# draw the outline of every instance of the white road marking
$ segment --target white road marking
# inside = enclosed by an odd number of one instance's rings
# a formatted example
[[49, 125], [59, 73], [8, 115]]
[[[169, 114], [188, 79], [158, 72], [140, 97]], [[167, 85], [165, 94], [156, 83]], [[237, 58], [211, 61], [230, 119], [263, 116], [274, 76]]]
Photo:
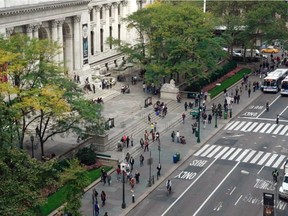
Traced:
[[280, 116], [285, 112], [288, 107], [287, 105], [286, 108], [278, 115]]
[[235, 203], [234, 205], [238, 205], [237, 204], [242, 197], [242, 194]]
[[198, 180], [215, 162], [218, 159], [216, 159], [212, 161], [210, 165], [208, 165], [204, 171], [192, 182], [180, 196], [165, 210], [164, 213], [161, 214], [161, 216], [163, 216], [178, 202], [184, 195]]
[[204, 156], [208, 155], [208, 153], [212, 151], [216, 146], [217, 145], [213, 145], [209, 147], [205, 152], [200, 155], [202, 157], [206, 157]]
[[241, 122], [238, 126], [233, 129], [235, 130], [239, 130], [246, 122], [247, 121], [242, 121], [244, 122]]
[[272, 134], [276, 135], [277, 134], [278, 134], [280, 130], [285, 126], [283, 125], [279, 125], [276, 129]]
[[[281, 95], [280, 95], [272, 101], [269, 105], [270, 107], [273, 103], [277, 102], [275, 101], [281, 97]], [[259, 118], [259, 116], [260, 116], [267, 110], [265, 109], [255, 118]]]
[[235, 121], [237, 122], [233, 122], [235, 123], [231, 125], [227, 130], [231, 130], [237, 126], [240, 122], [241, 121]]
[[262, 166], [262, 167], [257, 173], [258, 176], [262, 170], [265, 166]]
[[283, 130], [278, 134], [280, 135], [284, 135], [288, 129], [288, 125], [286, 125]]
[[236, 150], [230, 158], [227, 159], [229, 160], [233, 160], [240, 151], [242, 151], [242, 149], [240, 148]]
[[251, 157], [255, 154], [255, 152], [257, 151], [253, 150], [248, 154], [247, 158], [246, 156], [242, 162], [246, 162], [245, 163], [249, 161]]
[[201, 153], [207, 149], [207, 148], [211, 145], [207, 144], [205, 145], [193, 155], [197, 156], [201, 154]]
[[231, 196], [232, 194], [236, 188], [236, 185], [230, 193]]
[[250, 130], [251, 132], [253, 128], [254, 129], [257, 124], [258, 126], [258, 122], [254, 122], [246, 131], [250, 132]]
[[259, 131], [259, 133], [263, 133], [267, 130], [266, 129], [272, 124], [268, 123]]
[[253, 132], [258, 132], [263, 125], [264, 125], [264, 123], [260, 123], [256, 128], [256, 130], [255, 128]]
[[283, 155], [282, 154], [274, 164], [272, 167], [275, 168], [277, 168], [284, 159], [286, 157]]
[[260, 165], [264, 165], [263, 164], [271, 154], [272, 153], [267, 153], [263, 156], [265, 157], [261, 157], [263, 158], [256, 164]]
[[271, 127], [264, 133], [270, 134], [277, 125], [278, 124], [275, 124], [271, 125]]
[[224, 130], [225, 130], [229, 127], [235, 122], [233, 121], [229, 122], [225, 127]]
[[265, 165], [266, 166], [270, 166], [274, 160], [278, 157], [278, 154], [273, 154], [271, 158], [269, 160]]
[[217, 146], [217, 148], [216, 148], [208, 155], [206, 156], [209, 158], [213, 157], [213, 155], [217, 153], [219, 150], [220, 148], [221, 150], [222, 146]]
[[194, 216], [196, 216], [203, 207], [214, 194], [218, 189], [224, 182], [235, 169], [236, 169], [240, 162], [238, 162], [230, 171], [223, 179], [213, 191], [202, 204], [193, 215]]
[[241, 161], [241, 159], [251, 150], [249, 149], [245, 149], [242, 153], [236, 160], [237, 161]]
[[228, 152], [227, 151], [221, 159], [225, 159], [236, 149], [234, 148], [230, 148]]
[[246, 131], [246, 129], [253, 123], [251, 122], [247, 122], [247, 124], [240, 130], [242, 131]]
[[222, 151], [218, 153], [215, 157], [217, 159], [221, 157], [229, 148], [230, 147], [224, 147], [224, 149], [222, 149]]
[[264, 152], [260, 151], [255, 155], [257, 156], [253, 156], [255, 157], [249, 162], [253, 164], [256, 163], [256, 162], [261, 156]]
[[[263, 118], [249, 117], [238, 117], [240, 120], [240, 118], [247, 119], [255, 120], [255, 119], [263, 121], [275, 121], [275, 118], [271, 119], [273, 118], [269, 119], [271, 118]], [[279, 122], [288, 122], [288, 120], [286, 120], [280, 119]]]

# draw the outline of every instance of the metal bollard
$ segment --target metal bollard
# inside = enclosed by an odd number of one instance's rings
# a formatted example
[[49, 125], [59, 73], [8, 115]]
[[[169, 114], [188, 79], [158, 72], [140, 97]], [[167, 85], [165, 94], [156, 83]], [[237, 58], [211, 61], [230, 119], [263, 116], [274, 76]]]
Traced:
[[135, 196], [136, 195], [132, 194], [132, 203], [135, 203]]

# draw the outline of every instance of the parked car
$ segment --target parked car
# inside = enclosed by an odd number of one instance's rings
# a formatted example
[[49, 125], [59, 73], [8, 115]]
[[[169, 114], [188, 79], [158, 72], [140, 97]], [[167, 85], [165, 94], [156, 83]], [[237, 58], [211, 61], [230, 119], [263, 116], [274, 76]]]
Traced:
[[280, 51], [278, 49], [273, 47], [274, 46], [269, 46], [261, 50], [262, 53], [277, 53]]
[[283, 180], [282, 184], [279, 189], [279, 197], [284, 199], [288, 199], [288, 160], [287, 160], [284, 166], [284, 173]]

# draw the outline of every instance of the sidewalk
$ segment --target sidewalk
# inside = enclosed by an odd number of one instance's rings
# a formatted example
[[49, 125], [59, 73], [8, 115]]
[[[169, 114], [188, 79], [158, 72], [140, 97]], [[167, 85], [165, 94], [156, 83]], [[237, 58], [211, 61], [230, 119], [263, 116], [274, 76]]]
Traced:
[[[134, 137], [134, 147], [127, 149], [125, 148], [123, 153], [119, 153], [115, 151], [108, 151], [112, 158], [124, 159], [124, 155], [129, 151], [133, 156], [135, 160], [134, 168], [132, 173], [134, 174], [137, 169], [140, 173], [140, 183], [135, 185], [134, 194], [130, 190], [130, 186], [127, 182], [125, 185], [125, 191], [126, 209], [121, 209], [122, 199], [122, 183], [117, 181], [115, 172], [111, 173], [112, 178], [112, 182], [111, 186], [106, 185], [104, 186], [97, 180], [93, 186], [83, 195], [81, 211], [83, 216], [93, 216], [92, 193], [92, 189], [95, 188], [98, 192], [100, 194], [102, 190], [105, 191], [107, 198], [105, 207], [100, 207], [100, 215], [104, 215], [105, 211], [110, 216], [124, 215], [132, 209], [152, 191], [160, 184], [164, 184], [164, 180], [199, 148], [228, 123], [231, 119], [218, 119], [218, 128], [215, 128], [215, 121], [213, 117], [212, 123], [205, 128], [201, 125], [200, 135], [201, 143], [197, 144], [195, 135], [192, 132], [191, 123], [195, 123], [195, 120], [191, 118], [187, 112], [185, 124], [182, 124], [181, 119], [182, 112], [184, 112], [184, 102], [189, 100], [183, 99], [181, 104], [182, 108], [180, 109], [175, 109], [174, 112], [169, 113], [169, 107], [168, 110], [168, 115], [161, 121], [157, 122], [157, 129], [160, 133], [161, 143], [161, 147], [160, 158], [157, 144], [150, 144], [149, 148], [152, 154], [153, 162], [151, 169], [156, 183], [150, 187], [146, 186], [149, 178], [149, 168], [147, 164], [147, 160], [149, 157], [149, 152], [145, 152], [140, 148], [139, 141], [143, 135], [142, 133]], [[240, 112], [254, 100], [262, 94], [259, 90], [252, 92], [250, 99], [248, 96], [248, 92], [244, 90], [241, 95], [240, 104], [233, 104], [233, 117]], [[187, 144], [183, 145], [178, 143], [172, 143], [170, 135], [173, 129], [175, 131], [179, 130], [181, 135], [185, 136]], [[223, 104], [224, 100], [224, 96], [221, 94], [207, 104], [207, 109], [210, 110], [212, 103], [218, 104], [219, 103]], [[161, 174], [159, 181], [156, 178], [156, 168], [160, 159], [162, 167]], [[181, 156], [180, 162], [174, 164], [172, 158], [176, 152], [179, 152]], [[140, 167], [139, 160], [140, 153], [142, 153], [145, 159], [143, 167]], [[259, 81], [259, 77], [250, 76], [249, 81]], [[232, 90], [235, 94], [235, 86], [241, 84], [236, 84], [228, 90], [229, 94]], [[135, 196], [136, 203], [132, 203], [132, 194], [136, 195]]]

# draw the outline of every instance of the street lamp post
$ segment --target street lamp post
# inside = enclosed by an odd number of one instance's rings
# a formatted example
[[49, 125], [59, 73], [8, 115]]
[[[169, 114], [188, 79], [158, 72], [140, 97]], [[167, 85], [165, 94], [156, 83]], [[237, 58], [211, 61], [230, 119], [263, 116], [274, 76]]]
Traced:
[[35, 136], [31, 135], [30, 138], [32, 146], [32, 158], [34, 158], [34, 137]]
[[125, 179], [124, 170], [122, 170], [122, 186], [123, 184], [122, 191], [122, 207], [121, 205], [122, 209], [124, 209], [126, 208], [125, 197]]
[[215, 117], [215, 128], [217, 128], [218, 127], [217, 122], [218, 112], [216, 110]]
[[198, 97], [199, 101], [198, 108], [198, 130], [197, 143], [198, 143], [202, 142], [200, 140], [200, 122], [201, 110], [202, 112], [201, 107], [201, 93], [199, 93]]
[[161, 150], [160, 139], [158, 141], [158, 145], [159, 159], [159, 164], [161, 164], [160, 159], [160, 152]]

